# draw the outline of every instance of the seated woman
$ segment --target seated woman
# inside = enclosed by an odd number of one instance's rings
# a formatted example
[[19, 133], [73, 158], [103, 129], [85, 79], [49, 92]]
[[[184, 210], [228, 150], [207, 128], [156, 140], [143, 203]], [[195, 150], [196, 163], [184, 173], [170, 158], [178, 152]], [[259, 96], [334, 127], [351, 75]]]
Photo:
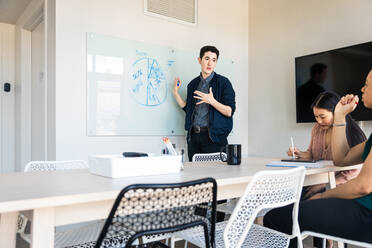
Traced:
[[[322, 92], [315, 99], [311, 106], [315, 118], [317, 122], [312, 129], [310, 145], [307, 151], [303, 152], [295, 148], [290, 147], [287, 153], [289, 157], [294, 153], [296, 157], [304, 159], [317, 160], [333, 160], [331, 145], [331, 136], [333, 128], [334, 112], [336, 106], [340, 99], [340, 98], [336, 93], [330, 92]], [[351, 148], [361, 143], [367, 139], [364, 133], [354, 120], [352, 119], [350, 115], [346, 115], [346, 135], [348, 144]], [[336, 173], [336, 185], [342, 184], [356, 177], [359, 173], [361, 169], [356, 169]], [[308, 186], [303, 188], [301, 200], [306, 200], [316, 193], [324, 192], [327, 185], [323, 184]], [[322, 239], [318, 238], [314, 238], [313, 246], [318, 248], [322, 248]], [[332, 248], [332, 243], [330, 240], [327, 245]]]
[[[307, 151], [303, 152], [296, 148], [289, 148], [287, 153], [289, 157], [294, 153], [296, 157], [304, 159], [317, 160], [333, 160], [331, 145], [331, 136], [333, 128], [334, 116], [334, 110], [340, 98], [337, 94], [330, 92], [323, 92], [318, 95], [311, 107], [317, 122], [312, 129], [310, 145]], [[354, 120], [352, 119], [350, 115], [346, 115], [346, 132], [347, 142], [350, 147], [353, 147], [361, 143], [367, 139], [364, 133]], [[336, 173], [336, 184], [338, 185], [344, 183], [349, 180], [354, 178], [359, 174], [360, 170], [351, 170], [347, 171]], [[306, 187], [303, 190], [302, 201], [307, 199], [316, 193], [321, 192], [325, 190], [325, 184]]]
[[[372, 142], [372, 134], [367, 141], [350, 148], [347, 141], [346, 134], [346, 116], [355, 109], [359, 101], [358, 96], [350, 95], [345, 95], [337, 105], [334, 112], [334, 120], [331, 144], [332, 148], [332, 153], [335, 164], [340, 166], [358, 164], [364, 161], [364, 165], [361, 171], [357, 177], [335, 188], [314, 195], [307, 201], [300, 202], [300, 205], [298, 218], [301, 231], [306, 230], [363, 242], [372, 243], [371, 226], [372, 228], [372, 153], [370, 153]], [[265, 215], [264, 220], [264, 225], [270, 228], [278, 230], [290, 234], [292, 226], [291, 213], [292, 205], [280, 208], [274, 209]], [[363, 103], [365, 107], [372, 109], [372, 69], [368, 75], [365, 84], [361, 90]], [[290, 247], [296, 247], [297, 240], [293, 239], [290, 244]]]

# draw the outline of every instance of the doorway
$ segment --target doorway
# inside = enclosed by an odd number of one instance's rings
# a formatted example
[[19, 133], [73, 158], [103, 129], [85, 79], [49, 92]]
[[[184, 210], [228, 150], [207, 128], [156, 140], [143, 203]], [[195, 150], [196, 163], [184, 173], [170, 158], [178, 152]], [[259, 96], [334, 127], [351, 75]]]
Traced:
[[45, 57], [45, 31], [43, 18], [40, 18], [38, 23], [31, 33], [31, 161], [39, 161], [46, 160], [46, 102]]

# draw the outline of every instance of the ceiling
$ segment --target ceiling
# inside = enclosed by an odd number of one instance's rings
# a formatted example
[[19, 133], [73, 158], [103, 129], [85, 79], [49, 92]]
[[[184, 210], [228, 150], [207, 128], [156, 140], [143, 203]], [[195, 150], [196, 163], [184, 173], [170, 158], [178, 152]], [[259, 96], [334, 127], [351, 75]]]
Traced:
[[6, 23], [15, 24], [17, 20], [22, 13], [30, 2], [32, 1], [30, 0], [0, 0], [0, 22]]

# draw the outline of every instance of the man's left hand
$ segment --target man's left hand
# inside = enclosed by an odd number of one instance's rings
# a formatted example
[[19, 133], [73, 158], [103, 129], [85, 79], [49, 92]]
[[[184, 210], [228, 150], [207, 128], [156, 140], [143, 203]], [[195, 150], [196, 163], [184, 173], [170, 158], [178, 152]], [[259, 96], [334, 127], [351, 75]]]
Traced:
[[194, 98], [201, 100], [195, 104], [198, 104], [196, 105], [204, 103], [211, 104], [211, 105], [216, 101], [213, 95], [212, 89], [211, 86], [208, 94], [197, 90], [193, 92], [195, 93]]

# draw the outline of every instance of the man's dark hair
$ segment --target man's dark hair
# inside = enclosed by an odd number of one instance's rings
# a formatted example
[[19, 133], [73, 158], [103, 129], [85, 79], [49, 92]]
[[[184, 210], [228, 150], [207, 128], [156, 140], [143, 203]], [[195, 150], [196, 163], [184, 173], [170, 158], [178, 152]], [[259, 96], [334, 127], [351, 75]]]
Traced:
[[315, 75], [315, 74], [320, 73], [321, 73], [326, 69], [327, 69], [328, 66], [322, 63], [316, 63], [312, 65], [310, 70], [311, 76], [312, 77], [316, 76]]
[[219, 51], [216, 47], [207, 45], [207, 46], [202, 47], [200, 50], [200, 55], [199, 55], [201, 59], [202, 59], [202, 58], [206, 52], [211, 52], [216, 54], [217, 56], [217, 60], [219, 56]]

